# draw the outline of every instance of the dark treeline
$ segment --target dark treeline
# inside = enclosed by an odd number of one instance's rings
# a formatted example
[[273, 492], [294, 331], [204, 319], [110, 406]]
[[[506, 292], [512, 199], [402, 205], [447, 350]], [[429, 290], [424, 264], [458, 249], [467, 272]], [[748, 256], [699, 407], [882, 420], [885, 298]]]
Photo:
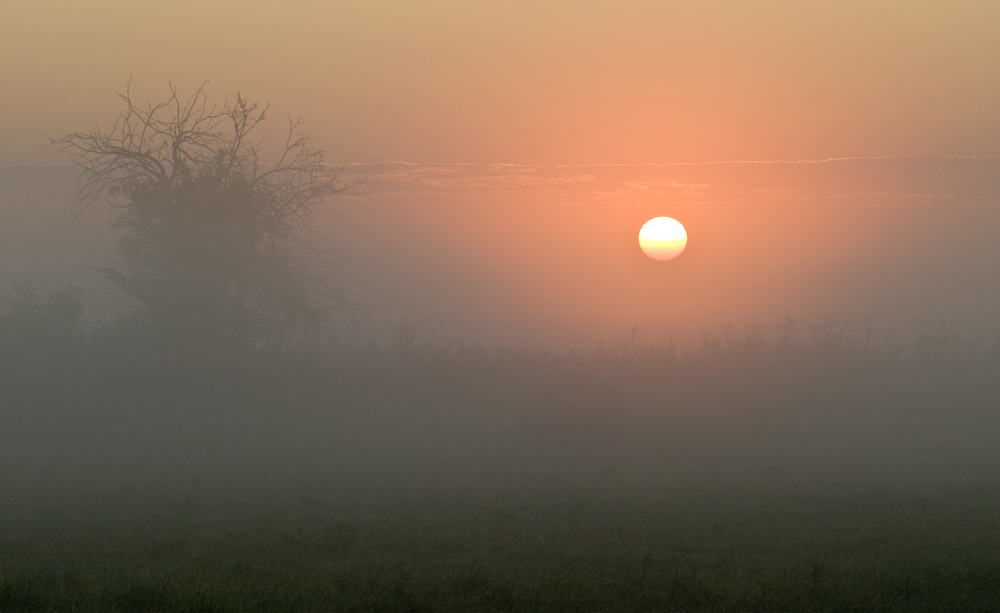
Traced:
[[946, 328], [922, 329], [893, 339], [865, 322], [822, 321], [801, 326], [791, 318], [777, 326], [724, 327], [705, 333], [697, 346], [680, 350], [672, 345], [598, 344], [586, 349], [555, 351], [527, 348], [490, 348], [443, 339], [407, 323], [381, 333], [338, 341], [290, 343], [257, 351], [193, 348], [152, 339], [127, 318], [117, 325], [85, 326], [80, 321], [79, 293], [68, 288], [41, 299], [27, 283], [15, 286], [0, 317], [0, 376], [7, 400], [1, 429], [5, 442], [28, 446], [56, 442], [70, 449], [255, 449], [262, 454], [318, 456], [359, 467], [359, 471], [474, 479], [478, 470], [499, 474], [565, 472], [587, 477], [616, 475], [640, 479], [991, 479], [1000, 465], [1000, 445], [992, 434], [1000, 424], [1000, 351], [995, 343], [966, 341]]

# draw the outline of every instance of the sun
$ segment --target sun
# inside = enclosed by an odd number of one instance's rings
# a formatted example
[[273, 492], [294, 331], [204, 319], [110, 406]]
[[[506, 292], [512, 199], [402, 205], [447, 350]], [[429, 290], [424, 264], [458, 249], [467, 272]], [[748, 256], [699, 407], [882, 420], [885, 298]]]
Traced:
[[688, 240], [687, 233], [683, 225], [674, 219], [667, 217], [656, 217], [646, 222], [639, 231], [638, 242], [641, 249], [646, 255], [653, 259], [663, 261], [674, 259], [684, 251]]

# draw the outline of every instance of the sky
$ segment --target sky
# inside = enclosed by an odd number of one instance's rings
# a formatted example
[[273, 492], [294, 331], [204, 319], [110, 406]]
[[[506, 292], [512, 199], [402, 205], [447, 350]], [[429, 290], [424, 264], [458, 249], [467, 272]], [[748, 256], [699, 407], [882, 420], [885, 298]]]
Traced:
[[[437, 2], [35, 2], [7, 0], [0, 10], [0, 284], [31, 277], [50, 287], [70, 283], [85, 287], [94, 310], [115, 302], [89, 267], [115, 260], [108, 210], [97, 208], [72, 224], [66, 222], [67, 160], [46, 144], [48, 137], [111, 124], [127, 82], [137, 100], [162, 100], [171, 82], [187, 93], [202, 85], [219, 102], [236, 91], [272, 106], [261, 142], [280, 143], [285, 116], [300, 117], [330, 161], [366, 178], [356, 194], [332, 203], [316, 224], [332, 245], [347, 247], [356, 265], [351, 282], [372, 300], [376, 320], [408, 318], [475, 340], [572, 344], [626, 338], [634, 327], [650, 343], [731, 322], [776, 322], [789, 313], [806, 320], [875, 318], [888, 328], [948, 322], [973, 335], [1000, 333], [1000, 161], [999, 3], [988, 1], [802, 1]], [[672, 262], [653, 262], [639, 252], [634, 236], [645, 220], [662, 215], [676, 217], [689, 229], [689, 250]]]

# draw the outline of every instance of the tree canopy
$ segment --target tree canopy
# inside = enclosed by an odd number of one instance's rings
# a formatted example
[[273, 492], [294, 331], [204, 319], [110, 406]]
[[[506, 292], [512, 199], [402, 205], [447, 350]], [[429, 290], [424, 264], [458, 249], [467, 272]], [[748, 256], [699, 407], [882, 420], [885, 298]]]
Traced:
[[351, 190], [357, 180], [342, 178], [344, 168], [329, 165], [296, 120], [289, 119], [288, 136], [277, 159], [270, 163], [262, 159], [261, 147], [249, 137], [265, 118], [268, 110], [238, 94], [221, 106], [211, 105], [203, 87], [184, 100], [171, 85], [169, 99], [157, 104], [136, 105], [128, 89], [120, 96], [123, 106], [114, 125], [53, 139], [83, 171], [75, 203], [82, 210], [105, 196], [115, 210], [112, 225], [123, 232], [118, 247], [121, 267], [94, 267], [138, 303], [134, 313], [152, 334], [202, 343], [224, 343], [258, 347], [283, 342], [296, 335], [318, 335], [354, 318], [356, 306], [333, 274], [341, 255], [321, 244], [312, 225], [318, 206]]

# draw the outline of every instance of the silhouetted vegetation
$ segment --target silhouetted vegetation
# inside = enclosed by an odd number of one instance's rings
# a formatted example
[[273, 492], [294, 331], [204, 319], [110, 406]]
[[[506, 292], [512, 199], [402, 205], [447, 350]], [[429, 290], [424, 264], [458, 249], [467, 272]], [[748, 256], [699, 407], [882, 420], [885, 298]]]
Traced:
[[18, 372], [29, 374], [33, 377], [45, 377], [49, 371], [58, 371], [57, 362], [69, 368], [76, 368], [81, 364], [87, 349], [84, 326], [81, 322], [82, 308], [80, 290], [70, 287], [52, 293], [43, 300], [33, 285], [25, 280], [14, 284], [11, 292], [3, 300], [5, 308], [0, 314], [0, 367], [9, 373]]
[[[994, 344], [966, 342], [942, 328], [889, 339], [867, 325], [830, 321], [709, 331], [696, 349], [618, 344], [562, 353], [484, 347], [435, 340], [413, 325], [354, 344], [286, 347], [196, 361], [158, 353], [118, 325], [88, 328], [79, 324], [78, 293], [67, 289], [43, 298], [23, 283], [15, 288], [0, 319], [5, 406], [1, 422], [0, 610], [188, 611], [451, 610], [571, 611], [588, 610], [989, 610], [998, 597], [996, 515], [1000, 461], [1000, 354]], [[25, 346], [37, 357], [18, 359]]]
[[138, 303], [133, 316], [142, 320], [144, 333], [160, 342], [204, 352], [229, 347], [245, 351], [281, 343], [295, 336], [323, 334], [333, 323], [350, 321], [356, 312], [348, 294], [332, 275], [337, 253], [321, 248], [310, 227], [315, 209], [326, 200], [349, 191], [354, 182], [341, 179], [342, 170], [325, 164], [323, 151], [313, 148], [307, 135], [296, 135], [300, 123], [290, 120], [287, 142], [274, 164], [266, 162], [250, 136], [265, 118], [266, 110], [240, 96], [220, 108], [210, 105], [202, 88], [185, 101], [171, 88], [171, 98], [157, 105], [136, 105], [127, 89], [121, 97], [124, 107], [114, 125], [108, 130], [95, 129], [54, 140], [83, 171], [76, 206], [84, 208], [106, 194], [117, 212], [113, 226], [123, 231], [118, 250], [124, 271], [105, 266], [95, 268]]

